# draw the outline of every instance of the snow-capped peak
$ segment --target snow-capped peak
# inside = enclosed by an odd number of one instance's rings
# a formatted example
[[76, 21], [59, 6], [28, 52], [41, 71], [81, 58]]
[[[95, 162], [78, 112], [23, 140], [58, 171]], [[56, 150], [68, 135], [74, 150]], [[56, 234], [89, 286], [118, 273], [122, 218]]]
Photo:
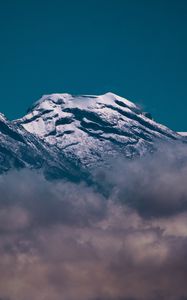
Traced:
[[[81, 111], [92, 111], [96, 113], [102, 114], [104, 113], [106, 118], [111, 116], [111, 109], [117, 110], [120, 107], [128, 112], [137, 113], [141, 112], [139, 108], [135, 104], [128, 100], [113, 93], [109, 92], [103, 95], [73, 95], [66, 93], [56, 93], [42, 96], [42, 98], [35, 102], [29, 110], [27, 115], [20, 120], [19, 121], [24, 125], [25, 129], [41, 137], [47, 135], [51, 132], [54, 132], [55, 128], [56, 121], [64, 118], [64, 120], [71, 116], [72, 114], [69, 110], [78, 109]], [[50, 138], [50, 142], [55, 140]], [[72, 127], [69, 124], [68, 127]], [[60, 129], [63, 130], [63, 128]]]
[[0, 140], [1, 144], [0, 151], [0, 172], [5, 171], [14, 167], [18, 168], [22, 167], [43, 168], [48, 176], [71, 176], [75, 177], [89, 173], [92, 167], [95, 168], [104, 163], [121, 155], [132, 158], [157, 149], [157, 141], [179, 141], [183, 143], [187, 142], [186, 137], [179, 134], [162, 125], [155, 122], [149, 113], [143, 112], [137, 105], [130, 101], [113, 93], [110, 92], [103, 95], [74, 95], [66, 93], [60, 93], [45, 95], [30, 108], [28, 112], [23, 118], [14, 121], [10, 121], [2, 114], [0, 114]]
[[33, 104], [30, 110], [37, 109], [51, 109], [55, 107], [54, 104], [64, 106], [68, 105], [73, 106], [75, 105], [84, 108], [88, 107], [90, 104], [95, 105], [99, 103], [107, 104], [111, 104], [114, 105], [116, 101], [122, 101], [126, 107], [130, 108], [130, 109], [134, 108], [138, 109], [138, 107], [132, 102], [115, 94], [111, 92], [107, 92], [106, 94], [100, 95], [74, 95], [66, 93], [56, 93], [45, 95], [44, 95], [37, 101]]
[[147, 149], [152, 147], [153, 140], [158, 139], [179, 139], [179, 135], [166, 127], [157, 123], [150, 118], [149, 114], [143, 112], [137, 105], [130, 101], [113, 93], [109, 92], [103, 95], [73, 95], [66, 93], [57, 93], [43, 96], [40, 100], [34, 103], [28, 114], [21, 119], [14, 122], [22, 125], [29, 132], [37, 136], [48, 144], [55, 146], [68, 156], [72, 156], [85, 164], [90, 164], [91, 161], [101, 159], [101, 157], [107, 153], [113, 154], [120, 151], [124, 153], [128, 156], [144, 153]]

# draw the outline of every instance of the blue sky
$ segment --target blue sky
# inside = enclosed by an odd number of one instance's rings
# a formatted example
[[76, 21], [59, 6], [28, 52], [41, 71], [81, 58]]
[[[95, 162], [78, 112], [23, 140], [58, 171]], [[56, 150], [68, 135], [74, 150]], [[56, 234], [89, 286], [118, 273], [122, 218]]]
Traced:
[[23, 115], [32, 102], [38, 99], [41, 95], [56, 92], [67, 92], [75, 94], [100, 94], [111, 91], [127, 98], [143, 106], [145, 110], [150, 111], [156, 120], [169, 126], [173, 129], [183, 131], [187, 130], [186, 114], [187, 108], [187, 54], [187, 1], [181, 0], [150, 0], [71, 0], [65, 1], [61, 0], [45, 1], [2, 0], [0, 10], [0, 37], [1, 41], [0, 54], [0, 74], [1, 90], [0, 111], [12, 119]]

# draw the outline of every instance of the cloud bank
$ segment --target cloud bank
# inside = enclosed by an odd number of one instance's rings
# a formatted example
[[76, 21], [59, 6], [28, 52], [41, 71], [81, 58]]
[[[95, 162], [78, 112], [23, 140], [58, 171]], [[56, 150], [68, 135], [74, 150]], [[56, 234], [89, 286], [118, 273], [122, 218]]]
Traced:
[[13, 171], [0, 177], [0, 300], [7, 300], [178, 300], [187, 300], [187, 294], [187, 183], [187, 161], [185, 148], [163, 145], [157, 153], [132, 162], [120, 158], [113, 163], [109, 169], [101, 170], [95, 177], [100, 179], [100, 184], [107, 189], [107, 193], [102, 194], [94, 187], [90, 187], [83, 183], [75, 184], [65, 181], [50, 182], [45, 180], [43, 176], [33, 171], [24, 170], [19, 172]]

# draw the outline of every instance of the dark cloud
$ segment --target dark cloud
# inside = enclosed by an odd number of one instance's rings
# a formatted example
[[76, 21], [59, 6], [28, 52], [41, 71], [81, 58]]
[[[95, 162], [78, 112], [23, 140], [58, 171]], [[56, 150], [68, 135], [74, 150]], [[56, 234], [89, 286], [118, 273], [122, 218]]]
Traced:
[[121, 159], [102, 173], [102, 181], [107, 189], [105, 196], [83, 183], [75, 184], [65, 181], [50, 182], [45, 180], [42, 175], [32, 171], [25, 170], [17, 172], [11, 172], [0, 177], [0, 299], [9, 300], [116, 300], [185, 300], [187, 293], [186, 279], [187, 275], [187, 217], [186, 200], [187, 190], [186, 185], [187, 171], [186, 154], [182, 146], [178, 148], [161, 146], [160, 151], [152, 156], [148, 156], [138, 161], [130, 162]]
[[170, 144], [161, 144], [158, 151], [147, 155], [140, 159], [139, 158], [132, 161], [128, 161], [121, 158], [115, 160], [115, 164], [110, 165], [110, 171], [106, 172], [101, 171], [102, 177], [106, 178], [103, 183], [104, 187], [108, 186], [108, 191], [114, 193], [114, 197], [121, 200], [124, 203], [134, 208], [145, 217], [168, 216], [187, 210], [187, 186], [186, 182], [187, 178], [187, 153], [186, 145], [177, 145], [172, 143]]

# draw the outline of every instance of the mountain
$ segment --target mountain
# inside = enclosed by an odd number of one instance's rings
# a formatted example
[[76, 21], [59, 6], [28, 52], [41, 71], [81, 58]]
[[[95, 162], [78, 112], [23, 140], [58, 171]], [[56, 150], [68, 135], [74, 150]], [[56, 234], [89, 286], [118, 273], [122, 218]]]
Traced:
[[0, 173], [2, 173], [12, 169], [28, 168], [33, 169], [43, 169], [46, 175], [54, 178], [57, 177], [66, 177], [69, 175], [73, 178], [77, 178], [78, 174], [75, 169], [69, 161], [64, 157], [63, 153], [59, 152], [55, 147], [51, 148], [50, 146], [34, 135], [25, 130], [23, 126], [17, 125], [15, 121], [11, 121], [7, 120], [3, 114], [0, 114]]
[[178, 134], [184, 137], [187, 137], [187, 132], [178, 132]]
[[89, 95], [83, 95], [57, 94], [45, 95], [30, 108], [25, 116], [20, 119], [12, 121], [7, 120], [4, 115], [0, 114], [0, 171], [3, 172], [13, 168], [20, 168], [27, 167], [37, 169], [43, 169], [48, 176], [56, 177], [71, 176], [71, 178], [77, 178], [88, 173], [91, 169], [104, 164], [107, 160], [120, 155], [130, 158], [143, 155], [148, 151], [153, 151], [159, 141], [168, 141], [185, 142], [186, 138], [166, 127], [155, 122], [149, 113], [143, 112], [138, 106], [126, 99], [111, 93], [107, 93], [101, 96]]

